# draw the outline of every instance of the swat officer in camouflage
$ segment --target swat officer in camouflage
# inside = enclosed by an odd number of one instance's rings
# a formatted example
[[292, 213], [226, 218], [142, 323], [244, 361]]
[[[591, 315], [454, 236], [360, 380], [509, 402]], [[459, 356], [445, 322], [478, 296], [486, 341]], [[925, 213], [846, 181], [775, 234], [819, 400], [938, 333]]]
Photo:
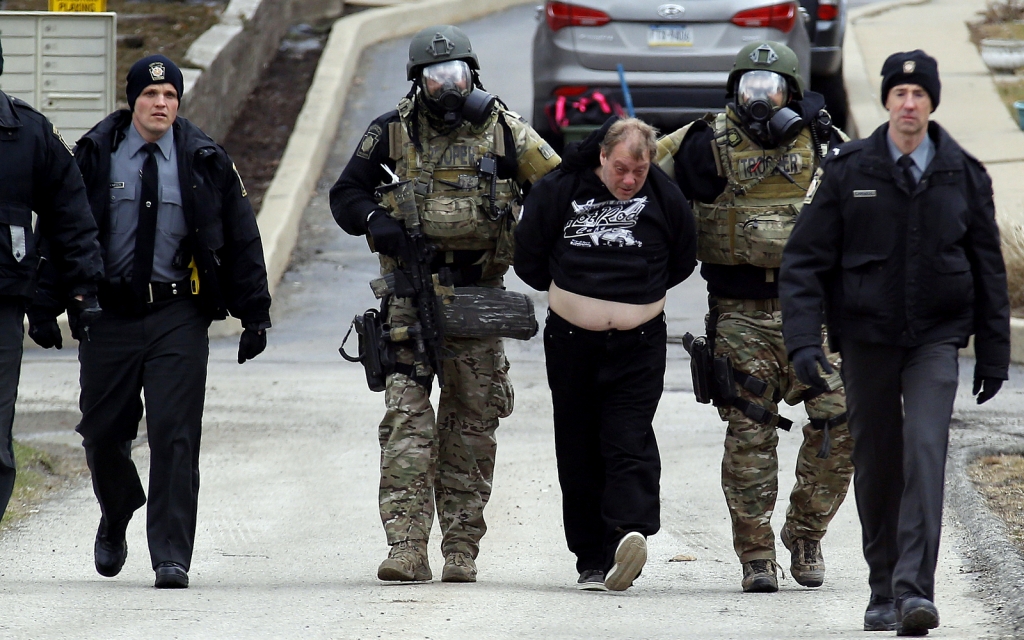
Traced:
[[[513, 231], [522, 191], [560, 163], [559, 157], [522, 118], [485, 91], [478, 78], [479, 62], [465, 33], [457, 27], [444, 25], [424, 29], [411, 39], [407, 72], [412, 88], [396, 109], [373, 121], [329, 195], [332, 212], [339, 225], [351, 235], [367, 234], [380, 259], [382, 275], [398, 270], [408, 237], [398, 212], [382, 207], [377, 189], [397, 178], [413, 181], [421, 230], [436, 250], [431, 272], [450, 271], [454, 286], [500, 287], [513, 256]], [[434, 372], [415, 364], [411, 343], [394, 343], [395, 369], [386, 379], [386, 413], [379, 427], [381, 450], [380, 511], [391, 552], [378, 569], [378, 578], [387, 581], [424, 581], [433, 578], [427, 559], [427, 542], [436, 504], [442, 535], [441, 549], [445, 558], [442, 582], [475, 582], [479, 543], [487, 528], [482, 514], [491, 492], [498, 421], [512, 412], [513, 394], [501, 338], [444, 338], [443, 385], [436, 417], [428, 397]], [[412, 298], [389, 296], [384, 303], [385, 322], [392, 328], [413, 326], [418, 315]]]
[[[659, 163], [675, 176], [685, 196], [692, 201], [698, 229], [698, 256], [709, 291], [708, 337], [716, 359], [728, 358], [734, 382], [723, 383], [712, 396], [722, 419], [728, 422], [721, 479], [732, 521], [734, 548], [743, 566], [742, 589], [748, 592], [777, 592], [775, 538], [770, 524], [778, 489], [777, 428], [789, 430], [793, 422], [777, 414], [780, 399], [791, 405], [803, 402], [811, 422], [805, 426], [796, 469], [796, 480], [781, 537], [791, 554], [791, 572], [798, 583], [812, 588], [822, 585], [825, 569], [820, 541], [846, 494], [853, 470], [850, 458], [853, 444], [846, 423], [845, 394], [837, 372], [826, 378], [827, 388], [810, 388], [797, 379], [784, 347], [777, 283], [783, 248], [819, 163], [831, 145], [846, 139], [832, 124], [820, 95], [805, 90], [795, 53], [775, 41], [748, 44], [738, 54], [727, 83], [727, 112], [704, 118], [660, 140]], [[828, 358], [838, 372], [839, 356], [830, 353]]]

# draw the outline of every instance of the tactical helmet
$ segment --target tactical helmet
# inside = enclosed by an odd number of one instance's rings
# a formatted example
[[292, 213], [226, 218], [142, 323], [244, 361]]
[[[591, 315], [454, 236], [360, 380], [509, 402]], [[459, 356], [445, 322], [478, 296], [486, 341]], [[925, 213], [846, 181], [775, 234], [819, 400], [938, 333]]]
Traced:
[[409, 58], [407, 64], [407, 79], [413, 81], [417, 76], [421, 67], [451, 60], [464, 60], [472, 70], [479, 70], [478, 58], [472, 47], [469, 37], [460, 28], [450, 25], [438, 25], [423, 29], [412, 38], [409, 49]]
[[790, 84], [791, 99], [798, 100], [802, 99], [806, 87], [803, 79], [799, 71], [799, 60], [797, 56], [790, 48], [783, 44], [771, 41], [764, 41], [749, 44], [742, 48], [737, 56], [727, 81], [727, 98], [731, 98], [735, 95], [736, 87], [739, 77], [749, 70], [769, 70], [786, 77]]

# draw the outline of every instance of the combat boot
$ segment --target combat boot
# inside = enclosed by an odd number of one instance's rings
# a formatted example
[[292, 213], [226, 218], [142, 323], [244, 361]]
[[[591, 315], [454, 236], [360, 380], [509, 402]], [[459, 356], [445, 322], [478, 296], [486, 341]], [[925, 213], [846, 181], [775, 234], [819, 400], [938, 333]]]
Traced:
[[470, 555], [460, 552], [454, 552], [446, 556], [441, 578], [442, 582], [476, 582], [477, 570], [474, 559]]
[[798, 583], [806, 587], [818, 587], [823, 584], [825, 573], [825, 566], [820, 541], [807, 538], [795, 538], [791, 536], [788, 530], [784, 527], [782, 531], [781, 539], [784, 545], [791, 553], [791, 574]]
[[778, 582], [776, 573], [777, 563], [770, 559], [760, 559], [743, 563], [743, 578], [741, 584], [744, 592], [753, 593], [769, 593], [778, 591]]
[[378, 579], [385, 581], [401, 581], [405, 582], [422, 581], [430, 581], [432, 576], [427, 557], [427, 543], [423, 540], [406, 540], [392, 545], [387, 559], [382, 562], [378, 570]]

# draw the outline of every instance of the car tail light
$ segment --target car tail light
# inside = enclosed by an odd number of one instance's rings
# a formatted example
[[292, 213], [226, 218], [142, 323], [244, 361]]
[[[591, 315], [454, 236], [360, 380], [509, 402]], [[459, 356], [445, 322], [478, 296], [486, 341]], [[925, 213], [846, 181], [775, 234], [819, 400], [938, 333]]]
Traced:
[[734, 15], [730, 22], [738, 26], [749, 28], [772, 28], [787, 33], [793, 29], [796, 23], [797, 15], [797, 4], [793, 2], [779, 4], [743, 11]]
[[568, 86], [563, 86], [555, 88], [552, 93], [554, 96], [575, 97], [584, 94], [589, 88], [587, 85], [570, 85]]
[[563, 2], [548, 1], [545, 10], [547, 24], [552, 31], [557, 31], [565, 27], [578, 26], [602, 26], [612, 21], [609, 15], [599, 10], [577, 6]]
[[839, 12], [839, 0], [819, 0], [817, 12], [817, 19], [823, 21], [831, 21], [837, 19]]

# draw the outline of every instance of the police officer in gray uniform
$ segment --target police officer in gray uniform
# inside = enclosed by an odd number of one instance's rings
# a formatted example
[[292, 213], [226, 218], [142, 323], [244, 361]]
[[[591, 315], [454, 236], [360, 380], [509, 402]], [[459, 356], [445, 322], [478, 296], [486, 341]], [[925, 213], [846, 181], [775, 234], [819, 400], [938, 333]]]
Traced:
[[[15, 461], [11, 435], [22, 354], [25, 308], [32, 295], [35, 275], [40, 262], [39, 241], [47, 241], [54, 270], [67, 286], [61, 299], [86, 325], [99, 314], [95, 285], [104, 273], [95, 223], [89, 214], [85, 188], [72, 156], [56, 128], [41, 114], [26, 103], [0, 91], [0, 519], [4, 513], [13, 491], [15, 479]], [[49, 323], [34, 328], [29, 334], [43, 347], [61, 346], [60, 330], [52, 316]], [[35, 234], [32, 228], [32, 211], [39, 217]], [[0, 48], [0, 75], [3, 70], [3, 56]]]
[[108, 309], [80, 347], [82, 422], [78, 425], [102, 514], [94, 548], [97, 572], [109, 577], [119, 574], [128, 554], [124, 533], [133, 512], [147, 501], [130, 452], [144, 408], [139, 393], [144, 394], [151, 459], [147, 532], [156, 588], [187, 588], [195, 532], [199, 483], [198, 460], [209, 348], [208, 331], [211, 320], [224, 318], [227, 312], [240, 319], [245, 329], [239, 342], [238, 363], [254, 357], [265, 349], [270, 302], [265, 264], [256, 219], [229, 155], [194, 125], [176, 115], [183, 77], [174, 63], [159, 54], [137, 61], [127, 75], [127, 98], [131, 111], [118, 111], [105, 118], [77, 143], [75, 158], [82, 171], [105, 253], [106, 277], [99, 289], [100, 302]]

